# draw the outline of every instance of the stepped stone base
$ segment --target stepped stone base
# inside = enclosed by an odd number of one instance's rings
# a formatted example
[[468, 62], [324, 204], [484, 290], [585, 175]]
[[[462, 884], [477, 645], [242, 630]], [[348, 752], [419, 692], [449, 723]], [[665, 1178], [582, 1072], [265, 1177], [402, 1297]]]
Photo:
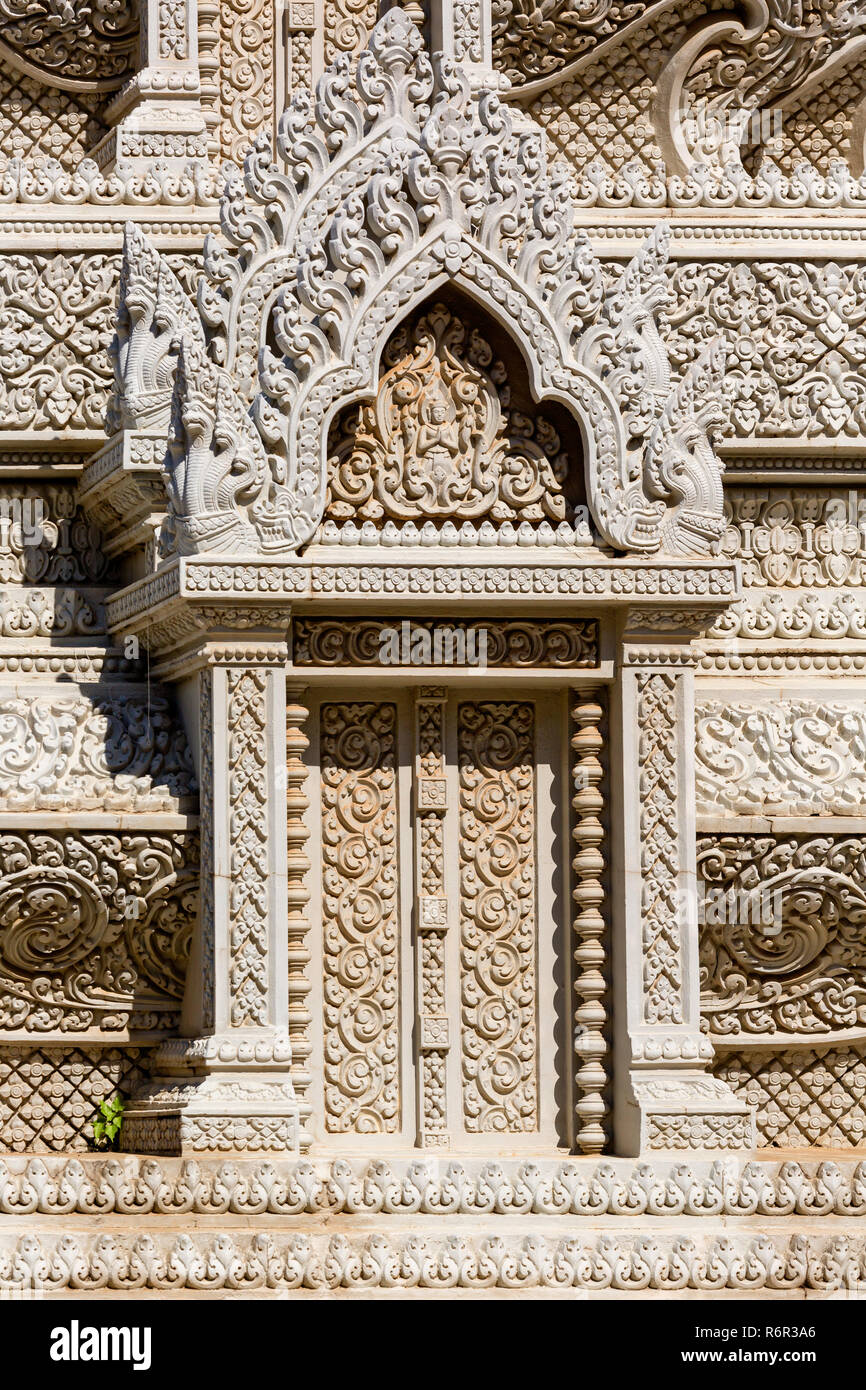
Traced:
[[488, 1163], [467, 1157], [275, 1161], [157, 1160], [132, 1156], [11, 1158], [0, 1161], [0, 1288], [6, 1298], [160, 1293], [178, 1297], [396, 1296], [419, 1297], [532, 1292], [538, 1297], [713, 1296], [858, 1299], [866, 1296], [866, 1161], [830, 1153], [790, 1159], [608, 1160], [549, 1157]]

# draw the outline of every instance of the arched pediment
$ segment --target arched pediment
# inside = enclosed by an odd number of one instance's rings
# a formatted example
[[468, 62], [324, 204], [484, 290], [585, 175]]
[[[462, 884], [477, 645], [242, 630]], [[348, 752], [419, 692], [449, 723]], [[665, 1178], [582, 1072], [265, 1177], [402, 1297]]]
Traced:
[[567, 408], [581, 428], [588, 505], [601, 540], [620, 551], [701, 555], [715, 548], [723, 527], [720, 469], [706, 432], [718, 412], [723, 364], [721, 346], [711, 343], [683, 381], [673, 383], [657, 317], [666, 302], [667, 232], [660, 225], [621, 273], [609, 281], [574, 221], [569, 172], [548, 160], [544, 137], [533, 125], [517, 124], [492, 89], [473, 93], [451, 59], [427, 56], [421, 34], [397, 8], [380, 20], [354, 70], [341, 58], [320, 81], [315, 98], [297, 97], [281, 120], [275, 151], [260, 138], [239, 173], [231, 169], [221, 205], [221, 235], [207, 241], [198, 303], [204, 333], [184, 327], [172, 281], [137, 234], [127, 236], [124, 287], [144, 276], [151, 284], [152, 317], [120, 307], [118, 363], [124, 400], [147, 394], [152, 411], [154, 382], [163, 383], [163, 414], [172, 421], [167, 473], [181, 549], [293, 554], [316, 536], [326, 501], [328, 433], [345, 404], [376, 393], [383, 348], [396, 327], [450, 284], [480, 306], [514, 339], [530, 369], [533, 395]]

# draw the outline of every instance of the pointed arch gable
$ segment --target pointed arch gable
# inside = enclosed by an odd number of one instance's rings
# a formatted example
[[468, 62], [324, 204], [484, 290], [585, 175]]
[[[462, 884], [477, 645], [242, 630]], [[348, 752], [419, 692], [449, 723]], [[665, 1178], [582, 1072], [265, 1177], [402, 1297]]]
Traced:
[[[275, 154], [259, 139], [240, 173], [231, 172], [221, 206], [222, 237], [208, 240], [199, 303], [216, 387], [184, 371], [174, 375], [175, 417], [182, 425], [172, 456], [196, 449], [186, 477], [226, 467], [226, 438], [237, 441], [239, 470], [257, 481], [232, 497], [245, 549], [256, 534], [269, 552], [294, 553], [314, 536], [324, 509], [328, 428], [339, 408], [375, 390], [381, 350], [396, 325], [447, 282], [484, 307], [514, 340], [528, 366], [534, 396], [561, 402], [581, 426], [589, 507], [604, 542], [624, 551], [706, 554], [722, 532], [720, 468], [707, 435], [725, 364], [716, 344], [696, 366], [702, 392], [674, 385], [656, 319], [666, 299], [667, 233], [659, 226], [619, 277], [608, 283], [588, 243], [574, 226], [569, 174], [548, 158], [542, 133], [513, 119], [494, 91], [473, 92], [451, 60], [426, 54], [421, 37], [402, 10], [394, 8], [379, 22], [354, 71], [342, 60], [320, 81], [315, 100], [297, 98], [282, 120]], [[189, 517], [193, 548], [228, 534], [222, 514], [217, 526]], [[184, 442], [182, 421], [197, 418], [196, 439]]]

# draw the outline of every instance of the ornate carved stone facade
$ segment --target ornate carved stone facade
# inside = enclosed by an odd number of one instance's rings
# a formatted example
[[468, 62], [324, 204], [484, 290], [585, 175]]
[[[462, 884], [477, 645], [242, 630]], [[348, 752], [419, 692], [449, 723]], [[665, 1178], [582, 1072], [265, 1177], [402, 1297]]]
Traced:
[[[433, 0], [389, 7], [359, 0], [141, 0], [141, 5], [0, 1], [0, 1149], [0, 1284], [115, 1288], [153, 1289], [808, 1289], [825, 1293], [863, 1275], [866, 1030], [866, 102], [861, 0], [768, 0], [741, 16], [720, 0], [527, 4], [522, 0]], [[97, 1106], [120, 1094], [126, 1104], [117, 1158], [93, 1154]], [[77, 1217], [146, 1217], [145, 1245], [114, 1224], [96, 1245]], [[166, 1212], [207, 1214], [225, 1227], [191, 1235], [159, 1224]], [[57, 1224], [22, 1245], [9, 1221], [27, 1205]], [[834, 1214], [846, 1258], [800, 1219]], [[250, 1228], [266, 1212], [298, 1219], [292, 1231]], [[644, 1239], [616, 1221], [664, 1216]]]

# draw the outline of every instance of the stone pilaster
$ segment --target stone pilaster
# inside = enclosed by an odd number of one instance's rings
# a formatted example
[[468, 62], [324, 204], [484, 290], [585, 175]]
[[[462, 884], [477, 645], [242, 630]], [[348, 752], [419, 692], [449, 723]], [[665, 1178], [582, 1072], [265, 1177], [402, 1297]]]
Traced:
[[430, 0], [430, 46], [433, 53], [442, 52], [453, 58], [467, 75], [473, 89], [491, 85], [495, 88], [501, 84], [501, 75], [493, 68], [492, 45], [492, 9], [490, 0]]
[[125, 1116], [124, 1146], [149, 1152], [292, 1152], [298, 1148], [298, 1105], [291, 1076], [286, 813], [286, 648], [281, 642], [238, 642], [226, 645], [209, 642], [198, 649], [180, 696], [189, 710], [193, 685], [198, 698], [199, 776], [201, 787], [201, 926], [191, 965], [183, 1023], [185, 1037], [162, 1047], [156, 1057], [157, 1080], [135, 1097]]
[[155, 161], [181, 170], [207, 158], [207, 130], [200, 100], [201, 92], [198, 64], [197, 23], [197, 0], [142, 0], [139, 70], [113, 100], [106, 115], [116, 124], [93, 152], [93, 157], [106, 171], [114, 169], [121, 173], [151, 172]]
[[683, 614], [643, 614], [623, 633], [612, 714], [613, 905], [614, 909], [615, 1151], [632, 1155], [647, 1149], [742, 1149], [754, 1145], [751, 1111], [706, 1070], [714, 1051], [700, 1027], [698, 911], [695, 856], [694, 679], [689, 630], [676, 626]]
[[447, 1113], [446, 1074], [450, 1040], [446, 1001], [445, 940], [448, 927], [448, 901], [446, 896], [444, 822], [447, 806], [447, 783], [445, 773], [445, 714], [447, 691], [439, 687], [421, 687], [416, 702], [415, 798], [416, 826], [416, 999], [419, 1064], [418, 1143], [425, 1148], [447, 1148], [450, 1144]]

